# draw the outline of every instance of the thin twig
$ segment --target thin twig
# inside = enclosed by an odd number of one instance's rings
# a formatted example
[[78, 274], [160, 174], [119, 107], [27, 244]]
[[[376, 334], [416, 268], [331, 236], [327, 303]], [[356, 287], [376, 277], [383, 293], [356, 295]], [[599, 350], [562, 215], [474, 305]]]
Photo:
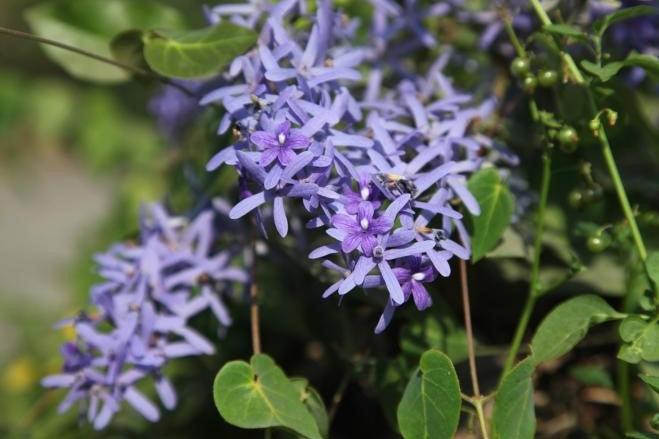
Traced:
[[197, 97], [197, 95], [186, 87], [168, 78], [159, 75], [152, 71], [109, 58], [86, 50], [57, 41], [42, 37], [29, 33], [0, 26], [0, 34], [38, 42], [72, 52], [121, 69], [140, 77], [151, 78], [159, 81], [169, 86], [174, 87], [190, 97]]
[[258, 296], [256, 252], [256, 236], [253, 237], [251, 253], [252, 253], [251, 270], [250, 297], [250, 317], [251, 329], [252, 349], [254, 354], [261, 354], [261, 347], [260, 324], [259, 309]]
[[465, 325], [466, 330], [469, 365], [471, 375], [472, 385], [474, 396], [479, 397], [481, 396], [478, 380], [474, 346], [472, 326], [470, 309], [469, 292], [467, 277], [466, 261], [460, 259], [460, 268], [461, 288]]
[[466, 262], [461, 259], [459, 264], [460, 268], [461, 290], [464, 314], [465, 325], [467, 340], [467, 345], [469, 362], [469, 366], [474, 396], [469, 399], [476, 410], [478, 417], [482, 435], [484, 439], [488, 439], [488, 435], [486, 422], [483, 410], [484, 399], [480, 392], [477, 370], [471, 316]]
[[331, 405], [328, 414], [329, 423], [331, 423], [335, 416], [339, 406], [342, 400], [348, 385], [350, 382], [352, 375], [352, 368], [349, 371], [345, 373], [337, 389], [332, 398]]

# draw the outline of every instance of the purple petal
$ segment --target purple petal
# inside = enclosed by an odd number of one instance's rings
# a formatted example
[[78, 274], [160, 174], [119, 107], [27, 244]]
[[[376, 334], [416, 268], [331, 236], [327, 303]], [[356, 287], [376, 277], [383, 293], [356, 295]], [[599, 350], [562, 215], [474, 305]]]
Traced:
[[260, 166], [255, 163], [248, 155], [241, 151], [237, 151], [236, 155], [241, 165], [246, 169], [249, 174], [259, 182], [263, 185], [266, 175], [264, 169]]
[[381, 316], [380, 317], [374, 332], [377, 334], [379, 334], [384, 331], [391, 321], [395, 311], [395, 306], [391, 300], [387, 300], [385, 308]]
[[237, 219], [242, 217], [254, 209], [265, 203], [266, 200], [264, 191], [253, 195], [249, 197], [244, 199], [234, 206], [229, 213], [229, 217], [232, 219]]
[[445, 176], [452, 172], [454, 166], [454, 162], [448, 162], [419, 177], [414, 181], [416, 186], [418, 195], [422, 194], [424, 192], [434, 184], [436, 183]]
[[262, 149], [277, 148], [279, 145], [276, 135], [272, 133], [265, 131], [254, 131], [250, 136], [250, 141]]
[[270, 170], [266, 176], [264, 183], [264, 189], [269, 190], [273, 188], [278, 184], [283, 172], [283, 168], [276, 163]]
[[372, 256], [373, 252], [373, 250], [378, 243], [375, 237], [371, 235], [363, 235], [361, 239], [361, 248], [365, 256]]
[[329, 255], [338, 253], [338, 243], [336, 244], [324, 245], [312, 251], [308, 256], [309, 259], [318, 259]]
[[378, 267], [388, 290], [391, 298], [396, 304], [402, 304], [405, 299], [404, 294], [400, 285], [396, 277], [391, 268], [386, 261], [381, 261], [378, 265]]
[[291, 179], [314, 159], [313, 153], [309, 151], [305, 151], [300, 154], [296, 156], [294, 160], [286, 167], [282, 175], [282, 180], [287, 180]]
[[466, 248], [460, 245], [454, 241], [449, 239], [441, 240], [439, 243], [442, 248], [449, 251], [459, 258], [465, 260], [469, 259], [470, 255], [470, 251]]
[[448, 262], [452, 255], [449, 251], [441, 251], [439, 252], [432, 250], [426, 253], [433, 265], [437, 270], [443, 277], [448, 277], [451, 272], [450, 266]]
[[276, 228], [281, 237], [286, 237], [288, 230], [288, 223], [286, 215], [284, 208], [284, 202], [282, 197], [275, 197], [273, 205], [273, 213], [275, 225]]
[[427, 308], [432, 305], [432, 301], [430, 296], [428, 292], [424, 286], [420, 282], [412, 281], [411, 286], [413, 299], [418, 310], [423, 310]]
[[155, 422], [159, 419], [160, 415], [159, 411], [155, 405], [140, 392], [132, 386], [129, 386], [125, 391], [123, 396], [126, 401], [145, 418], [151, 422]]
[[170, 381], [166, 377], [161, 377], [155, 381], [155, 387], [159, 397], [163, 404], [167, 409], [171, 410], [175, 407], [177, 402], [177, 398], [176, 393]]
[[366, 276], [376, 265], [376, 264], [371, 258], [367, 257], [361, 256], [358, 260], [353, 270], [352, 275], [354, 280], [357, 285], [361, 285], [363, 283]]
[[420, 255], [429, 251], [433, 249], [436, 244], [434, 240], [427, 240], [425, 241], [417, 242], [408, 247], [399, 249], [389, 249], [385, 251], [384, 259], [391, 260], [409, 256]]
[[262, 166], [267, 166], [269, 165], [277, 159], [278, 155], [278, 148], [270, 148], [263, 151], [259, 160], [259, 164]]
[[480, 207], [477, 201], [470, 192], [467, 188], [465, 184], [460, 180], [452, 178], [448, 180], [448, 183], [465, 205], [466, 208], [474, 215], [479, 215], [481, 211], [480, 212]]
[[361, 231], [361, 229], [354, 218], [348, 215], [342, 214], [337, 214], [332, 217], [332, 224], [335, 228], [351, 233], [357, 233]]
[[387, 208], [382, 216], [386, 218], [393, 224], [397, 216], [400, 211], [410, 200], [411, 196], [408, 194], [403, 194], [394, 200]]
[[362, 240], [360, 234], [348, 234], [344, 240], [341, 245], [342, 251], [347, 254], [351, 252], [360, 246]]
[[226, 147], [213, 156], [207, 164], [205, 169], [210, 172], [216, 169], [224, 163], [230, 161], [236, 161], [235, 149], [232, 147]]

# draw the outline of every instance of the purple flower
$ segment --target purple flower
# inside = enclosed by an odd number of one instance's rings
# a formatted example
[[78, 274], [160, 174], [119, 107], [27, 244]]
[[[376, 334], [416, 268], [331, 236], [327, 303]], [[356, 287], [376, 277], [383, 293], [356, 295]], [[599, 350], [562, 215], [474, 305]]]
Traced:
[[374, 218], [374, 206], [368, 202], [359, 204], [356, 215], [335, 214], [332, 218], [332, 223], [337, 229], [345, 234], [341, 246], [343, 252], [347, 253], [351, 252], [359, 247], [364, 255], [368, 256], [372, 256], [373, 250], [377, 244], [376, 235], [385, 233], [393, 227], [393, 222], [388, 217], [382, 216]]
[[411, 295], [418, 310], [424, 310], [433, 304], [430, 296], [423, 284], [432, 282], [436, 279], [437, 273], [431, 264], [423, 264], [420, 256], [412, 256], [403, 260], [401, 265], [392, 269], [402, 289], [407, 301]]
[[162, 373], [163, 366], [173, 358], [214, 353], [214, 346], [210, 341], [187, 324], [190, 319], [208, 308], [223, 326], [231, 325], [231, 319], [220, 295], [235, 282], [244, 283], [248, 280], [244, 271], [231, 265], [234, 254], [229, 250], [213, 251], [215, 213], [210, 210], [202, 211], [191, 223], [183, 218], [172, 217], [158, 204], [142, 209], [140, 242], [132, 244], [115, 244], [110, 250], [95, 257], [103, 282], [92, 287], [91, 299], [96, 308], [93, 318], [83, 314], [70, 321], [76, 331], [76, 343], [66, 343], [61, 350], [64, 360], [62, 373], [43, 379], [43, 386], [68, 388], [69, 392], [59, 407], [63, 412], [77, 402], [86, 406], [89, 421], [98, 429], [105, 428], [125, 400], [149, 421], [159, 420], [159, 408], [133, 386], [140, 380], [150, 377], [163, 404], [169, 410], [176, 405], [176, 394], [171, 384]]
[[282, 166], [287, 166], [297, 157], [293, 150], [306, 149], [309, 145], [311, 140], [296, 129], [291, 129], [291, 123], [287, 120], [277, 126], [274, 132], [260, 131], [256, 131], [251, 134], [250, 139], [253, 143], [263, 150], [260, 160], [261, 166], [267, 166], [277, 159]]

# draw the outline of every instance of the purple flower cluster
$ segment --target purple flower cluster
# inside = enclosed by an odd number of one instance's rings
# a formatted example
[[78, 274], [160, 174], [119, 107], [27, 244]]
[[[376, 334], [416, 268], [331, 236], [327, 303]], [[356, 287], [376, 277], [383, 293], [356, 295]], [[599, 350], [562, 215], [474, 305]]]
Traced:
[[92, 288], [91, 295], [95, 311], [90, 314], [83, 313], [66, 323], [75, 326], [76, 340], [61, 347], [64, 360], [63, 372], [43, 379], [44, 387], [68, 388], [68, 394], [60, 405], [60, 411], [65, 411], [78, 402], [86, 406], [87, 417], [97, 430], [105, 428], [124, 400], [148, 420], [155, 421], [160, 416], [158, 407], [135, 386], [147, 377], [154, 380], [156, 392], [165, 408], [172, 409], [176, 404], [176, 394], [171, 383], [162, 373], [163, 366], [172, 358], [214, 353], [214, 344], [188, 325], [190, 318], [209, 308], [222, 326], [231, 325], [231, 319], [221, 297], [234, 282], [245, 283], [248, 279], [244, 271], [231, 265], [233, 257], [231, 251], [213, 251], [215, 212], [206, 209], [189, 224], [184, 218], [170, 217], [160, 205], [152, 205], [143, 210], [139, 244], [125, 243], [115, 245], [106, 252], [96, 256], [98, 271], [104, 280]]
[[[234, 60], [225, 80], [230, 83], [207, 94], [201, 103], [219, 102], [227, 110], [218, 128], [221, 134], [233, 129], [234, 143], [218, 152], [207, 165], [209, 172], [224, 164], [235, 167], [240, 177], [241, 199], [229, 213], [234, 220], [254, 211], [260, 228], [271, 210], [277, 232], [284, 238], [289, 231], [285, 205], [289, 199], [298, 199], [310, 217], [307, 228], [320, 228], [335, 241], [311, 251], [311, 259], [323, 259], [324, 266], [343, 275], [323, 295], [344, 295], [359, 286], [366, 288], [382, 285], [388, 290], [387, 307], [375, 331], [380, 332], [388, 325], [394, 310], [412, 297], [418, 309], [425, 309], [432, 303], [424, 285], [438, 276], [450, 276], [449, 260], [454, 256], [464, 259], [470, 258], [469, 238], [456, 205], [462, 205], [473, 214], [479, 214], [479, 205], [466, 187], [467, 177], [495, 157], [517, 161], [488, 138], [470, 131], [472, 123], [489, 115], [495, 104], [490, 100], [474, 106], [472, 96], [458, 92], [443, 71], [451, 56], [450, 50], [440, 50], [441, 54], [424, 75], [407, 71], [404, 56], [412, 47], [437, 47], [437, 42], [422, 28], [417, 2], [410, 0], [402, 7], [389, 0], [372, 0], [374, 10], [371, 45], [355, 47], [351, 44], [356, 22], [331, 9], [330, 0], [319, 0], [309, 32], [290, 25], [298, 16], [305, 16], [304, 2], [285, 0], [271, 7], [268, 2], [252, 1], [249, 6], [221, 5], [209, 12], [248, 27], [265, 18], [256, 49]], [[397, 44], [401, 30], [416, 36]], [[440, 16], [446, 9], [435, 5], [429, 13]], [[361, 72], [367, 66], [367, 77]]]

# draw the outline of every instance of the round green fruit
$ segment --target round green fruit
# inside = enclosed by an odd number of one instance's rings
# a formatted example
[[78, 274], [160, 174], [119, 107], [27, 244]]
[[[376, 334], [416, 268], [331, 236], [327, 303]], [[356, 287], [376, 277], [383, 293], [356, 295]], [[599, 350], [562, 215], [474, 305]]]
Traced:
[[556, 71], [552, 70], [542, 70], [538, 75], [538, 80], [539, 84], [543, 87], [551, 87], [556, 84], [558, 79], [558, 75]]
[[511, 64], [511, 71], [513, 75], [517, 77], [521, 77], [525, 75], [529, 72], [530, 68], [530, 63], [528, 59], [519, 57], [513, 60]]

